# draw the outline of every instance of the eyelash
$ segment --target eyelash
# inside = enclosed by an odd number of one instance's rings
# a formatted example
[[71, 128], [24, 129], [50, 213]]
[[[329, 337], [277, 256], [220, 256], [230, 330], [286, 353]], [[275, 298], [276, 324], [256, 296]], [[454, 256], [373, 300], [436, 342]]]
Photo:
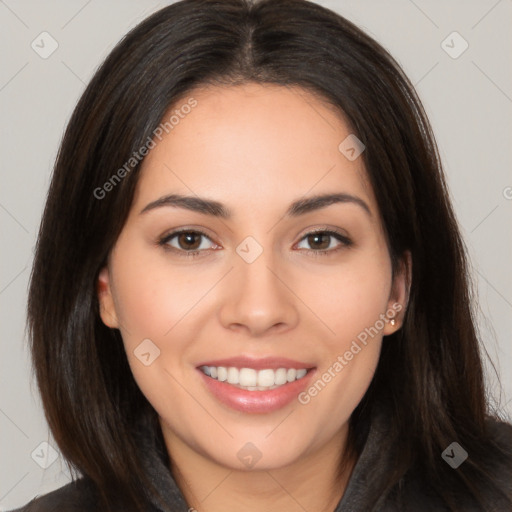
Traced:
[[[330, 229], [329, 230], [322, 229], [316, 230], [307, 233], [300, 239], [299, 243], [311, 235], [327, 235], [336, 239], [342, 243], [342, 245], [334, 249], [318, 249], [320, 250], [310, 249], [304, 250], [305, 252], [314, 256], [328, 256], [337, 253], [345, 248], [352, 246], [353, 242], [346, 236], [340, 232]], [[202, 236], [211, 240], [207, 234], [198, 230], [183, 229], [169, 233], [158, 240], [158, 245], [163, 247], [165, 250], [174, 252], [179, 254], [180, 257], [195, 257], [200, 255], [205, 250], [186, 251], [181, 249], [177, 249], [168, 245], [169, 241], [181, 234], [192, 234]]]

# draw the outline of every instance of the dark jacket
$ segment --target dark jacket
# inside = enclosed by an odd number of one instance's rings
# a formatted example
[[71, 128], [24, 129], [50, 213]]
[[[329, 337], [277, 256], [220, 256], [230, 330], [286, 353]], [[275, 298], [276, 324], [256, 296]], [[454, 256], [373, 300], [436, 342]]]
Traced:
[[[333, 512], [440, 512], [448, 510], [438, 495], [431, 490], [421, 475], [411, 476], [404, 480], [399, 498], [401, 505], [398, 504], [396, 495], [392, 493], [382, 495], [375, 507], [371, 502], [372, 489], [378, 489], [380, 479], [393, 465], [393, 454], [399, 447], [389, 444], [387, 433], [387, 423], [385, 415], [381, 412], [373, 416], [364, 447], [355, 466], [343, 497]], [[12, 512], [101, 512], [101, 508], [97, 505], [96, 494], [91, 484], [86, 479], [82, 478], [61, 488], [33, 500], [25, 506]], [[188, 512], [196, 510], [188, 506], [159, 450], [146, 439], [152, 436], [140, 440], [144, 455], [144, 467], [152, 482], [164, 498], [167, 505], [166, 509], [161, 508], [156, 500], [152, 499], [152, 506], [147, 512]], [[512, 424], [493, 422], [488, 425], [494, 438], [503, 446], [512, 447]], [[512, 496], [512, 461], [505, 467], [496, 468], [495, 481], [500, 488]], [[510, 512], [510, 508], [502, 501], [502, 495], [491, 495], [492, 506], [484, 512]], [[469, 502], [462, 509], [469, 512], [482, 510]], [[440, 463], [445, 464], [440, 454]]]

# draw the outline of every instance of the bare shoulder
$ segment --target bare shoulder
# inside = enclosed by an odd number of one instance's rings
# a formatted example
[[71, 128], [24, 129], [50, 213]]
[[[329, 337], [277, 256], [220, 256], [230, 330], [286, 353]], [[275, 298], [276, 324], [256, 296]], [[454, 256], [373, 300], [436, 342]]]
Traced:
[[13, 512], [53, 512], [57, 511], [64, 512], [81, 512], [98, 511], [94, 490], [90, 483], [83, 479], [79, 479], [42, 496], [37, 496], [23, 507], [10, 511]]

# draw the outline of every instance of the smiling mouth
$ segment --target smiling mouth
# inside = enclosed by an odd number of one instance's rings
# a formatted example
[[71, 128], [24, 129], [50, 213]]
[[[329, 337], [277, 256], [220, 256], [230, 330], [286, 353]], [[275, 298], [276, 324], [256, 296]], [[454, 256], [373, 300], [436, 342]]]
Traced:
[[207, 376], [220, 382], [224, 382], [240, 389], [251, 391], [266, 391], [275, 389], [304, 378], [309, 370], [304, 368], [298, 369], [291, 368], [265, 369], [258, 370], [244, 367], [242, 368], [218, 366], [202, 366], [198, 368]]

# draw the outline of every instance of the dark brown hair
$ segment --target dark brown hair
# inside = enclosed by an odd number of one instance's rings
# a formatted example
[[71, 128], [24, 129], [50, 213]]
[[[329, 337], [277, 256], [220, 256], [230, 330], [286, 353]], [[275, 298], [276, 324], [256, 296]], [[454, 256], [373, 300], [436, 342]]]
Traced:
[[[49, 426], [70, 467], [94, 483], [105, 506], [128, 510], [146, 504], [145, 481], [135, 440], [137, 424], [143, 417], [153, 428], [155, 439], [161, 441], [153, 409], [139, 390], [130, 372], [119, 331], [107, 328], [100, 320], [95, 282], [120, 232], [132, 203], [140, 165], [135, 165], [102, 199], [96, 193], [153, 134], [169, 107], [198, 87], [210, 84], [230, 85], [251, 82], [298, 86], [315, 93], [343, 113], [353, 132], [367, 147], [362, 156], [385, 227], [394, 272], [398, 269], [405, 251], [410, 251], [413, 263], [409, 303], [402, 329], [384, 339], [380, 361], [371, 386], [351, 418], [351, 445], [357, 453], [362, 447], [374, 402], [386, 406], [391, 418], [391, 437], [397, 445], [395, 461], [382, 487], [373, 490], [375, 503], [383, 492], [395, 494], [399, 503], [402, 484], [412, 474], [419, 474], [452, 511], [461, 510], [459, 497], [466, 496], [486, 510], [489, 492], [497, 493], [512, 506], [511, 498], [495, 485], [494, 472], [508, 455], [495, 444], [486, 427], [487, 406], [478, 338], [475, 329], [465, 251], [449, 199], [434, 138], [419, 98], [398, 64], [382, 47], [345, 18], [306, 0], [183, 0], [156, 12], [125, 36], [94, 75], [71, 117], [59, 152], [40, 229], [29, 294], [28, 315], [34, 368]], [[470, 458], [455, 472], [439, 455], [455, 439], [470, 453]]]

